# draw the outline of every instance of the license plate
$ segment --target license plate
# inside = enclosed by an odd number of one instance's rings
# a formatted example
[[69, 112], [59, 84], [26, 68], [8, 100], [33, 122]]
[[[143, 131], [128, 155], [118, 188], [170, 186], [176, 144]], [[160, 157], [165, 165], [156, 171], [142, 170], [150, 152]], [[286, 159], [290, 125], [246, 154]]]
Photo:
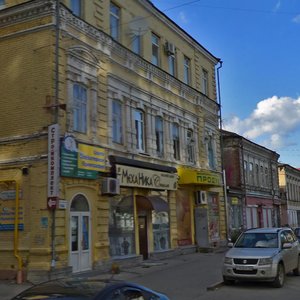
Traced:
[[236, 266], [236, 269], [239, 270], [248, 271], [253, 270], [253, 267], [251, 266]]

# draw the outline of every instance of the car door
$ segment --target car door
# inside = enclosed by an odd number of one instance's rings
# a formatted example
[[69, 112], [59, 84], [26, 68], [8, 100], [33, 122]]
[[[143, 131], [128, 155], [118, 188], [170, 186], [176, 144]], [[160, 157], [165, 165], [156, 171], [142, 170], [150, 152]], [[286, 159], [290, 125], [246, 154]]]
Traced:
[[286, 272], [292, 271], [297, 266], [298, 256], [298, 243], [293, 237], [293, 235], [290, 230], [284, 230], [281, 234], [281, 248], [285, 243], [289, 243], [293, 246], [292, 247], [287, 249], [282, 249], [282, 256], [284, 263]]

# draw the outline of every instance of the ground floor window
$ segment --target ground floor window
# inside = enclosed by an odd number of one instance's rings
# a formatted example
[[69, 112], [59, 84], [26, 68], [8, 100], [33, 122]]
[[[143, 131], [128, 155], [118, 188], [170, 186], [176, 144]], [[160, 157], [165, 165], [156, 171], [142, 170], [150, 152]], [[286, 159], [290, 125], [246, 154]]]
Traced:
[[110, 200], [109, 230], [110, 250], [110, 256], [122, 256], [131, 255], [135, 254], [134, 216], [133, 200], [133, 196], [128, 196], [126, 197], [116, 197]]
[[157, 212], [153, 211], [152, 214], [153, 234], [154, 247], [154, 251], [159, 251], [169, 249], [169, 241], [170, 237], [169, 236], [169, 217], [167, 212]]

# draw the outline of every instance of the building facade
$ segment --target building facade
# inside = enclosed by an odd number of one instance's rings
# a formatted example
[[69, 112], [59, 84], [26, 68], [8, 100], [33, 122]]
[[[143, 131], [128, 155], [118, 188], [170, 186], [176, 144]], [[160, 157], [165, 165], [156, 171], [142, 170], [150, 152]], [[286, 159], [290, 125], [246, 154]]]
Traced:
[[216, 93], [216, 70], [219, 60], [148, 1], [60, 1], [50, 0], [16, 1], [4, 1], [0, 11], [0, 42], [1, 78], [5, 85], [1, 85], [0, 91], [4, 98], [0, 121], [0, 177], [1, 199], [0, 232], [3, 237], [0, 241], [0, 273], [2, 277], [18, 276], [20, 281], [26, 275], [30, 281], [44, 280], [72, 272], [79, 272], [99, 268], [111, 268], [112, 262], [129, 263], [155, 256], [166, 256], [188, 249], [217, 247], [226, 239], [225, 205], [221, 172], [221, 157], [218, 125], [219, 109]]
[[281, 202], [277, 169], [279, 155], [275, 152], [260, 145], [254, 143], [245, 138], [234, 133], [222, 130], [224, 168], [226, 172], [227, 198], [229, 233], [233, 235], [241, 229], [260, 227], [275, 227], [281, 225]]
[[286, 225], [287, 224], [292, 227], [298, 227], [300, 223], [300, 170], [291, 166], [287, 164], [279, 164], [278, 168], [279, 182], [281, 197], [283, 202], [282, 209], [283, 214], [282, 225]]

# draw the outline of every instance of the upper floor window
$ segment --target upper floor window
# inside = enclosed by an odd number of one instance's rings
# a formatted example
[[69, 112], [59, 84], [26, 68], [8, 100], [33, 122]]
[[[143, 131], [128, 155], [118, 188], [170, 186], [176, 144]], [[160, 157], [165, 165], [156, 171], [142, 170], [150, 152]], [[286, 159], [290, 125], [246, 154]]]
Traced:
[[202, 69], [202, 93], [206, 95], [208, 95], [208, 72], [206, 70]]
[[194, 163], [195, 161], [195, 143], [194, 134], [193, 130], [189, 129], [187, 131], [187, 158], [188, 162]]
[[168, 54], [168, 60], [169, 72], [172, 76], [176, 76], [175, 65], [175, 56], [174, 54], [170, 54], [169, 56]]
[[163, 155], [164, 147], [164, 143], [163, 126], [163, 121], [162, 117], [158, 116], [155, 119], [155, 127], [156, 145], [156, 149], [158, 156], [162, 157]]
[[176, 160], [179, 160], [180, 158], [180, 144], [179, 129], [179, 125], [177, 123], [173, 123], [172, 126], [172, 133], [173, 151], [173, 155]]
[[[78, 16], [81, 17], [82, 15], [82, 5], [81, 0], [71, 0], [70, 3], [70, 7], [73, 13]], [[1, 2], [0, 0], [0, 4], [1, 6]]]
[[139, 35], [134, 35], [132, 38], [132, 51], [135, 52], [135, 53], [140, 55], [141, 53], [141, 36]]
[[159, 37], [153, 33], [152, 34], [151, 40], [152, 44], [152, 58], [151, 60], [152, 64], [156, 65], [157, 67], [159, 64]]
[[113, 38], [118, 41], [119, 41], [120, 37], [120, 8], [114, 4], [112, 2], [110, 5], [110, 33], [112, 37]]
[[259, 166], [257, 163], [255, 166], [255, 172], [256, 182], [256, 186], [259, 186], [260, 181], [259, 178]]
[[86, 133], [87, 131], [87, 89], [83, 86], [78, 84], [74, 84], [73, 89], [73, 122], [74, 130], [79, 132]]
[[123, 141], [122, 134], [123, 130], [122, 125], [122, 104], [117, 100], [113, 100], [112, 105], [112, 140], [113, 142], [121, 144]]
[[134, 115], [135, 126], [136, 134], [136, 149], [143, 151], [145, 150], [145, 132], [144, 115], [143, 111], [139, 110], [135, 110]]
[[245, 182], [248, 183], [248, 163], [245, 159], [244, 161], [244, 170]]
[[215, 143], [213, 135], [208, 135], [207, 139], [207, 146], [208, 160], [208, 164], [211, 170], [216, 168], [215, 153]]
[[252, 184], [253, 184], [253, 163], [251, 162], [249, 162], [249, 183]]
[[184, 56], [184, 83], [189, 84], [190, 84], [190, 59], [188, 57]]

